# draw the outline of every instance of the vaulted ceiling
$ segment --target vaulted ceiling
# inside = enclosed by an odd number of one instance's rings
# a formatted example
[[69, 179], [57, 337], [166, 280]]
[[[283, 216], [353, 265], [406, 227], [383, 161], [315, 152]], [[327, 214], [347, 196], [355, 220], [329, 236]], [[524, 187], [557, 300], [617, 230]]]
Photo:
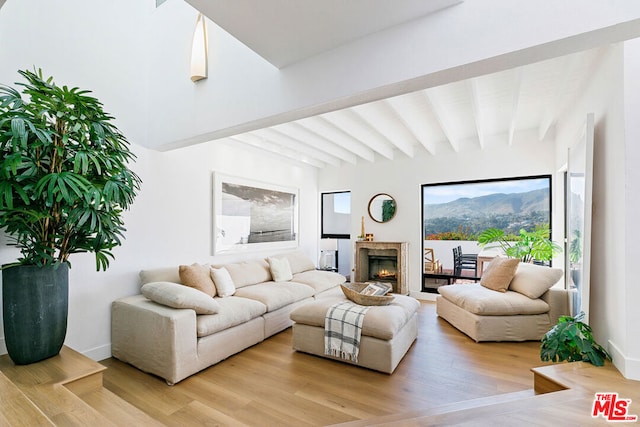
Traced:
[[518, 135], [526, 131], [530, 142], [532, 132], [539, 142], [547, 137], [559, 118], [573, 103], [587, 85], [591, 74], [606, 53], [606, 49], [596, 49], [479, 77], [419, 91], [225, 138], [229, 142], [244, 144], [318, 167], [335, 166], [402, 157], [413, 157], [422, 151], [434, 156], [443, 152], [502, 146], [507, 147], [518, 142]]
[[[580, 94], [607, 50], [603, 48], [578, 53], [437, 87], [433, 87], [406, 94], [240, 134], [222, 139], [230, 143], [245, 145], [320, 168], [403, 157], [414, 157], [423, 151], [433, 156], [446, 152], [518, 144], [519, 136], [525, 133], [530, 143], [532, 134], [541, 142], [549, 135], [558, 119]], [[238, 0], [231, 9], [223, 0], [186, 0], [219, 25], [273, 64], [282, 67], [366, 35], [459, 4], [462, 0], [408, 0], [400, 5], [395, 0], [328, 0], [324, 2], [313, 0], [298, 0], [295, 7], [288, 1]]]

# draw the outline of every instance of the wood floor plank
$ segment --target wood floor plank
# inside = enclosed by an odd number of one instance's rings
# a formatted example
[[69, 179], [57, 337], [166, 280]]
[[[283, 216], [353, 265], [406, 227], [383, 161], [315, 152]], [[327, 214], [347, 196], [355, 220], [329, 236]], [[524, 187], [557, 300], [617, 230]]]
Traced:
[[198, 425], [209, 413], [214, 422], [225, 426], [233, 422], [249, 425], [325, 425], [360, 419], [370, 419], [438, 407], [446, 404], [506, 393], [533, 389], [532, 367], [544, 365], [539, 360], [539, 342], [511, 343], [476, 343], [435, 315], [435, 304], [422, 301], [419, 313], [419, 336], [394, 373], [389, 375], [298, 352], [292, 350], [290, 328], [171, 387], [158, 378], [141, 372], [114, 359], [102, 361], [109, 369], [104, 373], [106, 387], [159, 421], [169, 425]]
[[0, 403], [0, 426], [17, 426], [21, 425], [38, 426], [52, 426], [53, 424], [39, 408], [14, 384], [0, 371], [0, 396], [2, 396]]

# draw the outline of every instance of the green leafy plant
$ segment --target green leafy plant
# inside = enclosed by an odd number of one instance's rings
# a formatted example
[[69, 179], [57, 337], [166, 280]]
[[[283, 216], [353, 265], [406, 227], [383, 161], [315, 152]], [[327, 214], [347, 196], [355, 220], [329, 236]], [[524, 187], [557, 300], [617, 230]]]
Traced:
[[611, 357], [605, 349], [594, 340], [591, 327], [582, 321], [584, 317], [584, 311], [575, 317], [567, 316], [560, 317], [557, 324], [550, 330], [545, 335], [542, 339], [540, 352], [541, 360], [557, 362], [564, 361], [582, 361], [589, 362], [596, 366], [603, 366], [606, 359], [611, 361]]
[[570, 243], [569, 248], [569, 258], [571, 262], [575, 264], [579, 262], [582, 256], [582, 246], [581, 231], [576, 228], [573, 232], [573, 237]]
[[0, 148], [2, 155], [0, 162], [0, 225], [10, 238], [10, 244], [17, 246], [21, 252], [18, 264], [42, 266], [68, 263], [69, 254], [87, 252], [95, 253], [97, 270], [108, 268], [113, 248], [120, 245], [125, 229], [120, 214], [132, 204], [141, 183], [140, 178], [126, 166], [135, 157], [126, 139], [112, 123], [113, 117], [104, 112], [102, 104], [85, 90], [56, 85], [51, 77], [44, 80], [41, 69], [36, 72], [18, 71], [27, 83], [16, 83], [23, 92], [4, 85], [0, 85]]
[[519, 259], [524, 262], [530, 262], [534, 260], [543, 261], [550, 261], [554, 256], [562, 251], [561, 247], [549, 239], [550, 233], [548, 227], [538, 226], [531, 232], [521, 229], [518, 236], [508, 236], [502, 229], [494, 228], [490, 228], [481, 232], [478, 237], [478, 243], [482, 247], [495, 243], [493, 246], [497, 246], [501, 247], [507, 256]]

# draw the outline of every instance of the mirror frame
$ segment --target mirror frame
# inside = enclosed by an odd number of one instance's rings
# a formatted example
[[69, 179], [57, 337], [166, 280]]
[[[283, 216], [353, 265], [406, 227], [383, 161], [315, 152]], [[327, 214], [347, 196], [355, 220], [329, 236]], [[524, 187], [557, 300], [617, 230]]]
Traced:
[[[397, 212], [397, 203], [394, 197], [386, 193], [379, 193], [371, 197], [370, 201], [369, 201], [367, 210], [370, 218], [374, 221], [378, 223], [385, 223], [391, 221], [395, 216]], [[394, 210], [393, 214], [390, 218], [385, 221], [384, 222], [381, 218], [380, 220], [375, 218], [371, 211], [372, 205], [372, 204], [377, 198], [383, 196], [385, 196], [393, 201], [395, 209]]]

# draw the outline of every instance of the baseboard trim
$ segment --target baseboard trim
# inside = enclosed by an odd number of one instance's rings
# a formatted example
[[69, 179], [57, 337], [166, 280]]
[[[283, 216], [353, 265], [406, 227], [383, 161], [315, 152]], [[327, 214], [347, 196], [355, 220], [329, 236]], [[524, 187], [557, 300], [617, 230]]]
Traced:
[[111, 345], [107, 344], [102, 346], [96, 347], [92, 349], [86, 350], [81, 352], [84, 356], [88, 357], [95, 361], [99, 361], [112, 357], [111, 350]]
[[632, 380], [640, 381], [640, 359], [636, 359], [626, 356], [614, 342], [610, 340], [608, 341], [609, 347], [609, 351], [612, 357], [614, 366], [616, 367], [625, 378]]

